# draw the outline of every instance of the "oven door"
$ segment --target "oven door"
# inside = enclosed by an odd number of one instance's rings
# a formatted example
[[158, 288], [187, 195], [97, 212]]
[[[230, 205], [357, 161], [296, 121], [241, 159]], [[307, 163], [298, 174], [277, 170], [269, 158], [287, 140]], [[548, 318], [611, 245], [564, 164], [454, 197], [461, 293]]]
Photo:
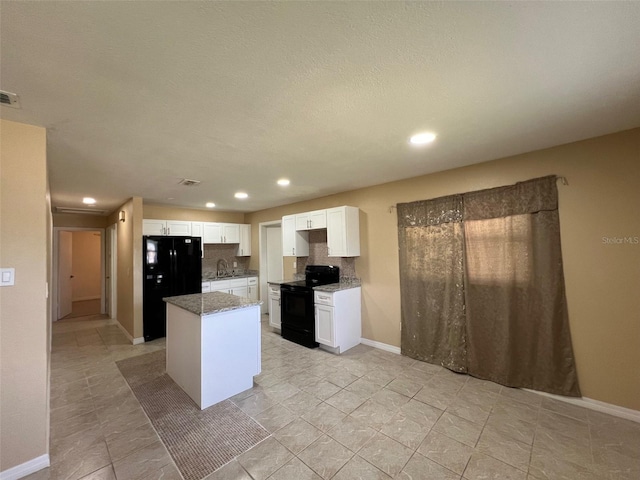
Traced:
[[304, 287], [299, 287], [283, 284], [281, 287], [281, 333], [283, 338], [311, 348], [318, 346], [315, 339], [314, 298], [312, 289]]

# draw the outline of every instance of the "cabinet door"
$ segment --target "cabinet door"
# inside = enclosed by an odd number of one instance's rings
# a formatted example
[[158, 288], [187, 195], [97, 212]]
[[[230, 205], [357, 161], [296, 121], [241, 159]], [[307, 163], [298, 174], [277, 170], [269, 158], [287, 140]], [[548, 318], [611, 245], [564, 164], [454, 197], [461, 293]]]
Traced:
[[178, 221], [166, 220], [167, 233], [165, 234], [172, 236], [191, 236], [191, 222], [185, 221]]
[[269, 325], [274, 328], [281, 329], [281, 314], [280, 295], [276, 296], [269, 296]]
[[295, 217], [295, 229], [298, 231], [310, 230], [309, 220], [309, 217], [307, 213], [302, 213], [304, 214], [296, 214]]
[[213, 293], [213, 291], [217, 291], [225, 293], [229, 293], [230, 288], [229, 285], [229, 281], [223, 280], [217, 280], [219, 281], [214, 281], [210, 282], [210, 289]]
[[251, 224], [242, 224], [239, 226], [240, 230], [240, 239], [237, 256], [251, 256]]
[[165, 220], [161, 220], [143, 219], [143, 235], [149, 235], [158, 236], [165, 235], [166, 222]]
[[191, 236], [196, 237], [200, 237], [200, 239], [203, 235], [203, 222], [191, 222]]
[[259, 297], [258, 288], [258, 277], [250, 277], [247, 279], [248, 291], [248, 298], [252, 300], [253, 301], [257, 301]]
[[359, 208], [344, 206], [328, 209], [327, 212], [327, 235], [328, 257], [345, 257], [360, 256], [359, 218]]
[[304, 231], [296, 231], [295, 226], [295, 215], [291, 215], [282, 217], [283, 256], [309, 256], [308, 232]]
[[291, 215], [282, 217], [282, 242], [283, 256], [295, 256], [294, 248], [295, 248], [296, 220], [296, 215]]
[[247, 285], [242, 287], [235, 287], [231, 288], [230, 293], [237, 296], [244, 297], [248, 297], [248, 289]]
[[223, 243], [223, 237], [222, 224], [218, 223], [210, 223], [208, 222], [203, 224], [203, 244], [218, 244]]
[[323, 305], [315, 305], [315, 338], [316, 342], [321, 343], [328, 346], [335, 347], [334, 340], [334, 332], [333, 317], [334, 307]]
[[311, 229], [318, 229], [327, 228], [327, 223], [326, 210], [320, 210], [314, 211], [308, 213], [309, 220], [309, 224]]
[[255, 285], [251, 285], [247, 287], [247, 292], [248, 290], [247, 297], [252, 301], [257, 301], [258, 299], [258, 293], [257, 288]]
[[336, 208], [327, 210], [327, 236], [328, 256], [346, 256], [346, 242], [345, 219], [345, 214], [343, 208]]
[[238, 244], [240, 241], [240, 235], [239, 224], [223, 224], [223, 243], [232, 244]]

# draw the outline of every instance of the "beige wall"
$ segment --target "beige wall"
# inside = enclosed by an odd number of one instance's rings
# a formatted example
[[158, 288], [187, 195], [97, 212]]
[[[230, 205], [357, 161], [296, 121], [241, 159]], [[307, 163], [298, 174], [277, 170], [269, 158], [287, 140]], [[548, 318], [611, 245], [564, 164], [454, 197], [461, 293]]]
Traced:
[[16, 268], [15, 285], [0, 289], [0, 472], [48, 453], [49, 394], [48, 389], [48, 378], [50, 343], [50, 322], [46, 286], [50, 279], [51, 221], [48, 199], [46, 156], [46, 132], [43, 128], [0, 120], [0, 266]]
[[106, 228], [108, 224], [108, 220], [106, 216], [82, 214], [61, 214], [57, 213], [53, 215], [53, 227], [72, 227], [95, 228]]
[[143, 204], [143, 218], [146, 219], [176, 220], [202, 222], [244, 223], [245, 214], [234, 212], [223, 212], [212, 210], [206, 210], [190, 209], [161, 205]]
[[72, 231], [72, 262], [74, 279], [73, 280], [72, 301], [96, 299], [101, 297], [101, 235], [99, 231]]
[[[106, 221], [110, 225], [117, 222], [117, 320], [129, 333], [135, 339], [143, 337], [142, 310], [142, 198], [134, 197], [114, 211]], [[120, 211], [125, 211], [125, 222], [118, 221], [118, 215]]]
[[[559, 185], [562, 249], [571, 329], [580, 383], [585, 397], [633, 409], [640, 410], [640, 272], [640, 244], [604, 244], [603, 237], [640, 237], [640, 128], [619, 133], [467, 167], [353, 191], [305, 202], [248, 214], [245, 219], [253, 225], [251, 268], [259, 268], [258, 223], [276, 220], [288, 214], [341, 205], [358, 206], [361, 211], [361, 255], [356, 261], [356, 272], [363, 282], [363, 337], [396, 346], [400, 345], [400, 303], [396, 212], [388, 208], [398, 203], [425, 199], [503, 185], [551, 174], [566, 176], [569, 186]], [[293, 273], [291, 258], [285, 258], [285, 277]]]

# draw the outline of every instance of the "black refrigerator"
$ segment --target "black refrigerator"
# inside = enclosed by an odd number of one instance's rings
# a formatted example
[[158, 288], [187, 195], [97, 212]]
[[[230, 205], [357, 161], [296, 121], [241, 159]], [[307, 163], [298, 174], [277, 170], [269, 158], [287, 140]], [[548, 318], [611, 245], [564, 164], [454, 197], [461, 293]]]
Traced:
[[145, 342], [166, 336], [166, 305], [162, 298], [167, 297], [197, 293], [201, 293], [201, 239], [197, 237], [183, 237], [143, 236], [144, 281], [143, 286], [143, 331]]

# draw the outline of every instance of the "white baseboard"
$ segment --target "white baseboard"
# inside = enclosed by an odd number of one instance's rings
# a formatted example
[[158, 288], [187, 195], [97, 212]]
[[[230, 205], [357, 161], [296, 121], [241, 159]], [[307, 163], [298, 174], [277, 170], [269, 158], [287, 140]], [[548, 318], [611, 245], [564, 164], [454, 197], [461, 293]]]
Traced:
[[361, 338], [361, 343], [375, 348], [390, 352], [396, 354], [401, 354], [401, 350], [400, 347], [393, 346], [388, 344], [371, 340], [365, 338]]
[[[636, 422], [640, 423], [640, 411], [635, 410], [603, 402], [585, 397], [575, 398], [577, 397], [568, 397], [527, 389], [522, 389], [524, 390], [578, 406]], [[401, 354], [401, 349], [397, 347], [380, 342], [375, 341], [364, 338], [361, 338], [361, 343], [382, 350], [397, 354]]]
[[118, 326], [124, 334], [133, 345], [136, 345], [141, 344], [145, 342], [144, 337], [140, 337], [134, 338], [120, 323], [116, 318], [115, 321]]
[[50, 466], [50, 459], [48, 454], [44, 454], [7, 470], [0, 472], [0, 480], [16, 480], [27, 476]]
[[83, 301], [93, 300], [97, 300], [101, 299], [101, 296], [97, 295], [99, 296], [91, 296], [74, 298], [73, 297], [72, 302]]
[[567, 397], [529, 389], [522, 389], [524, 390], [561, 401], [592, 410], [597, 411], [640, 423], [640, 411], [635, 410], [603, 402], [585, 397]]

